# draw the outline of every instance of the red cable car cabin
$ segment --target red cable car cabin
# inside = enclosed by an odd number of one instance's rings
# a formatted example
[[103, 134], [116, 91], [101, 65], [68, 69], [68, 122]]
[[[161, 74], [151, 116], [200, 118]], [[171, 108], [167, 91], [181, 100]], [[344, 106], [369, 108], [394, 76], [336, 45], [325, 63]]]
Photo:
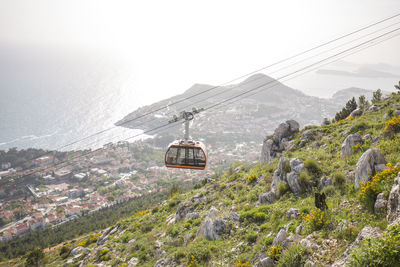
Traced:
[[194, 141], [187, 141], [189, 142], [181, 141], [175, 141], [170, 144], [165, 155], [165, 167], [177, 168], [194, 169], [202, 170], [206, 168], [207, 159], [205, 147], [202, 142]]

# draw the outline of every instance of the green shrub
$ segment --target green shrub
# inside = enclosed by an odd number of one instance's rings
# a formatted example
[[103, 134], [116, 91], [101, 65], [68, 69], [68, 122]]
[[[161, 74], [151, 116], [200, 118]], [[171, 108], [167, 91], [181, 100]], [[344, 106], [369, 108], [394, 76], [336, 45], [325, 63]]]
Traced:
[[60, 248], [60, 252], [59, 254], [62, 259], [64, 259], [68, 257], [72, 249], [69, 245], [63, 245], [61, 249]]
[[179, 233], [180, 232], [178, 228], [175, 226], [171, 227], [167, 232], [169, 236], [170, 235], [172, 237], [176, 237]]
[[119, 241], [123, 243], [127, 243], [134, 238], [134, 234], [128, 231], [125, 232], [125, 233], [120, 236]]
[[274, 236], [267, 236], [264, 240], [263, 242], [264, 246], [268, 247], [268, 246], [272, 245], [274, 238]]
[[280, 182], [278, 186], [278, 190], [277, 191], [279, 196], [282, 196], [289, 191], [289, 187], [287, 183], [285, 182]]
[[111, 259], [110, 255], [108, 255], [109, 249], [107, 248], [105, 248], [97, 252], [97, 260], [100, 261], [107, 261]]
[[211, 255], [211, 252], [209, 246], [209, 242], [205, 239], [200, 239], [195, 241], [190, 244], [187, 250], [186, 256], [188, 260], [188, 262], [192, 261], [193, 259], [199, 263], [204, 263], [208, 261]]
[[247, 241], [251, 243], [255, 242], [257, 239], [257, 235], [258, 237], [257, 233], [251, 230], [247, 233], [246, 237]]
[[259, 222], [264, 222], [266, 219], [266, 214], [263, 212], [258, 212], [256, 213], [255, 213], [253, 218], [254, 218], [255, 221], [261, 223]]
[[282, 166], [284, 171], [287, 173], [291, 172], [291, 168], [290, 163], [289, 161], [284, 161], [283, 166]]
[[300, 172], [299, 178], [300, 184], [306, 187], [311, 187], [314, 183], [311, 177], [306, 171], [301, 171], [303, 172]]
[[333, 196], [335, 194], [336, 190], [337, 189], [333, 186], [332, 185], [324, 187], [321, 191], [321, 193], [325, 193], [325, 195], [329, 196]]
[[345, 185], [346, 181], [345, 175], [341, 172], [335, 172], [333, 175], [333, 181], [332, 181], [334, 186], [341, 188]]
[[304, 266], [306, 259], [306, 248], [300, 244], [298, 244], [290, 247], [286, 250], [282, 252], [277, 263], [277, 267], [285, 267], [300, 266]]
[[362, 132], [363, 131], [370, 128], [371, 126], [365, 122], [356, 122], [350, 129], [350, 133]]
[[373, 239], [369, 238], [364, 241], [359, 248], [355, 249], [355, 250], [351, 255], [352, 260], [351, 265], [354, 266], [399, 266], [400, 260], [400, 251], [399, 247], [400, 243], [400, 225], [392, 225], [388, 229], [383, 238]]
[[319, 178], [322, 174], [323, 173], [321, 168], [320, 167], [318, 162], [312, 159], [306, 159], [304, 162], [305, 167], [310, 175], [311, 175], [315, 178]]

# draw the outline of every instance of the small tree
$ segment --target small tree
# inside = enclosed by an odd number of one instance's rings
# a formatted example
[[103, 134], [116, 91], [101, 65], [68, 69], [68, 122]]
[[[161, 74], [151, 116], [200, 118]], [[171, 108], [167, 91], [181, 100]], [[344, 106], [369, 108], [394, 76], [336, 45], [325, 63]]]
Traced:
[[400, 94], [400, 80], [398, 84], [399, 85], [395, 85], [393, 86], [397, 89], [399, 94]]
[[376, 90], [378, 91], [373, 92], [373, 96], [372, 103], [375, 104], [380, 102], [382, 97], [382, 93], [381, 89]]
[[353, 98], [349, 100], [340, 112], [336, 113], [335, 117], [335, 121], [339, 121], [347, 118], [351, 113], [353, 111], [356, 109], [357, 109], [357, 104], [355, 99], [353, 96]]
[[369, 107], [369, 102], [364, 95], [360, 95], [358, 101], [358, 105], [360, 109], [364, 111], [367, 107], [368, 105]]
[[42, 261], [44, 257], [44, 253], [43, 253], [42, 249], [38, 248], [28, 253], [26, 257], [26, 266], [42, 266]]

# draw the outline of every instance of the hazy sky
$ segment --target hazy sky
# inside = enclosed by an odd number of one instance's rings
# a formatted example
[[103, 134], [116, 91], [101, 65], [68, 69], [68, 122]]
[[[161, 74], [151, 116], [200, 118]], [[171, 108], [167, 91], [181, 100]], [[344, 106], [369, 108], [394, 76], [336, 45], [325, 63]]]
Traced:
[[[112, 1], [97, 0], [89, 1], [76, 1], [38, 0], [34, 1], [0, 0], [0, 43], [48, 46], [73, 47], [97, 53], [105, 57], [119, 58], [129, 65], [134, 80], [132, 85], [148, 99], [156, 100], [182, 92], [195, 83], [206, 83], [217, 85], [236, 77], [272, 63], [283, 58], [400, 12], [400, 0], [325, 0], [301, 1], [295, 0], [257, 1], [213, 0], [193, 1], [189, 0]], [[345, 61], [324, 68], [326, 72], [314, 73], [287, 83], [312, 95], [328, 96], [338, 89], [354, 86], [366, 87], [370, 89], [375, 89], [376, 84], [389, 85], [400, 72], [400, 36], [381, 45], [345, 59]], [[390, 72], [384, 78], [376, 77], [377, 72]], [[372, 73], [372, 77], [362, 77], [368, 75]], [[400, 18], [392, 22], [400, 22]]]

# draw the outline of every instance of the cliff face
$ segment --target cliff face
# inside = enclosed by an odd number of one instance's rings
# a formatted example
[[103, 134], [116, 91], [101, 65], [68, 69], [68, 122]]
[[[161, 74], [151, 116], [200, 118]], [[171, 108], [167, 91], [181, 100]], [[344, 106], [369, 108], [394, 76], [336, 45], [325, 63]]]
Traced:
[[[346, 90], [342, 93], [338, 92], [332, 99], [323, 99], [306, 95], [299, 91], [291, 88], [263, 74], [255, 74], [239, 84], [215, 88], [210, 85], [197, 84], [192, 87], [182, 94], [139, 109], [129, 114], [115, 124], [125, 127], [134, 128], [151, 129], [164, 124], [176, 114], [183, 110], [190, 110], [194, 107], [199, 108], [206, 108], [226, 99], [251, 89], [258, 88], [253, 92], [244, 95], [244, 99], [228, 105], [223, 105], [215, 109], [207, 110], [197, 116], [191, 132], [195, 138], [204, 138], [205, 142], [215, 144], [215, 140], [220, 140], [218, 145], [222, 147], [233, 141], [251, 141], [259, 143], [267, 132], [269, 133], [283, 121], [294, 119], [301, 125], [318, 125], [326, 117], [331, 118], [349, 98], [368, 93], [368, 90]], [[181, 100], [183, 101], [160, 111], [152, 116], [148, 116], [129, 122], [134, 118], [151, 111]], [[159, 133], [159, 136], [172, 135], [176, 138], [181, 136], [182, 130], [179, 125], [175, 128], [170, 128], [166, 131]], [[198, 96], [187, 100], [182, 100], [193, 95]], [[211, 91], [200, 95], [196, 95], [207, 90]]]
[[[41, 261], [50, 266], [72, 265], [77, 266], [169, 266], [289, 266], [318, 265], [341, 266], [348, 264], [364, 266], [368, 264], [395, 266], [400, 258], [398, 248], [400, 225], [400, 201], [399, 178], [400, 146], [397, 137], [400, 133], [400, 121], [392, 115], [400, 105], [400, 95], [393, 95], [360, 115], [330, 125], [312, 126], [300, 129], [294, 121], [283, 122], [268, 139], [279, 144], [286, 137], [291, 146], [285, 146], [266, 163], [236, 163], [226, 174], [207, 178], [193, 189], [184, 193], [177, 193], [160, 203], [154, 203], [153, 208], [139, 212], [103, 231], [65, 243], [62, 248], [50, 250]], [[356, 132], [362, 139], [353, 143], [345, 140]], [[342, 147], [352, 146], [346, 155], [341, 155]], [[15, 266], [24, 264], [25, 258], [12, 262]]]

